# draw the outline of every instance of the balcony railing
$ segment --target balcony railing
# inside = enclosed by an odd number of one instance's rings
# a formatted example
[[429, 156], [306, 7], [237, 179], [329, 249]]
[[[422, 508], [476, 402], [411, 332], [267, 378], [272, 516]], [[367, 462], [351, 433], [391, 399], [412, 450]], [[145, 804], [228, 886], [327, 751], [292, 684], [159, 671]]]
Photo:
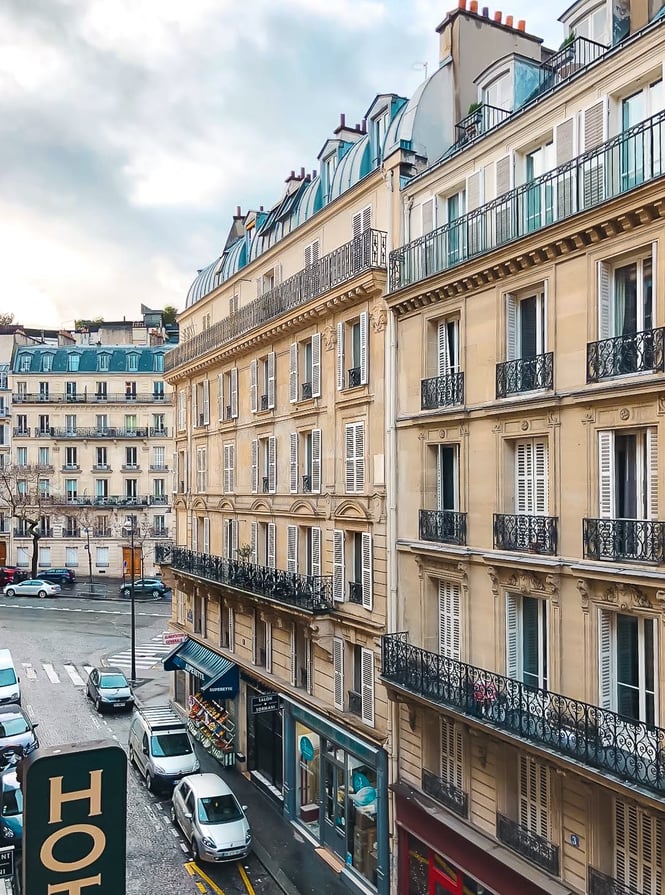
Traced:
[[82, 534], [80, 529], [73, 529], [69, 530], [64, 528], [61, 533], [62, 538], [72, 539], [81, 538]]
[[158, 427], [149, 427], [149, 433], [150, 437], [168, 437], [168, 431], [167, 427], [160, 426]]
[[494, 544], [495, 549], [553, 555], [557, 553], [557, 517], [521, 515], [494, 514], [493, 524]]
[[665, 791], [665, 730], [639, 721], [635, 721], [611, 711], [542, 689], [528, 686], [520, 681], [431, 652], [408, 643], [406, 632], [383, 636], [382, 642], [383, 676], [384, 681], [438, 705], [445, 706], [488, 727], [501, 730], [521, 740], [538, 744], [556, 754], [584, 764], [632, 786], [638, 786], [662, 795]]
[[94, 538], [110, 538], [114, 536], [110, 528], [99, 527], [95, 527], [92, 533]]
[[604, 519], [585, 518], [583, 522], [583, 541], [585, 557], [598, 560], [629, 560], [662, 564], [665, 560], [665, 522], [648, 520], [624, 519]]
[[444, 780], [438, 776], [423, 768], [421, 781], [423, 791], [458, 815], [462, 817], [466, 818], [468, 814], [468, 795], [452, 783]]
[[577, 37], [540, 65], [539, 86], [530, 99], [534, 98], [566, 81], [575, 74], [583, 70], [607, 52], [608, 47], [583, 37]]
[[527, 183], [515, 188], [480, 207], [390, 253], [390, 288], [392, 292], [458, 265], [576, 214], [593, 208], [644, 183], [661, 177], [665, 170], [665, 112], [660, 112], [601, 145]]
[[[42, 435], [49, 435], [56, 438], [144, 438], [148, 436], [148, 429], [144, 427], [137, 428], [111, 427], [78, 427], [56, 428], [52, 427], [39, 433]], [[150, 429], [150, 435], [155, 434]]]
[[310, 474], [304, 474], [302, 477], [302, 489], [303, 493], [311, 493], [312, 489], [312, 478]]
[[42, 395], [38, 393], [16, 393], [12, 395], [12, 399], [15, 404], [39, 404], [50, 403], [81, 404], [117, 403], [158, 403], [163, 404], [172, 402], [170, 395], [159, 395], [148, 393], [82, 393], [72, 394], [51, 392], [47, 395]]
[[464, 372], [454, 372], [441, 376], [421, 380], [421, 409], [425, 410], [464, 404]]
[[462, 546], [466, 544], [466, 513], [446, 510], [439, 511], [421, 510], [419, 512], [419, 534], [420, 540], [451, 544]]
[[349, 581], [348, 584], [349, 602], [355, 604], [362, 605], [363, 600], [362, 599], [363, 593], [362, 582], [353, 581]]
[[31, 427], [13, 427], [13, 435], [20, 437], [29, 437], [31, 434]]
[[662, 327], [592, 342], [587, 345], [587, 382], [593, 382], [608, 378], [644, 372], [665, 372], [665, 328]]
[[384, 231], [366, 230], [362, 234], [300, 271], [257, 299], [238, 309], [236, 313], [220, 321], [165, 354], [164, 362], [165, 372], [171, 371], [179, 366], [232, 341], [255, 328], [271, 321], [371, 269], [386, 269], [386, 235]]
[[302, 400], [308, 400], [312, 398], [312, 382], [303, 382], [301, 386], [301, 390]]
[[355, 388], [361, 386], [361, 367], [355, 367], [348, 370], [348, 388]]
[[72, 493], [67, 493], [58, 495], [49, 495], [49, 502], [58, 505], [69, 505], [102, 507], [125, 506], [148, 506], [150, 503], [150, 498], [146, 496], [129, 496], [125, 495], [97, 496], [80, 495]]
[[153, 538], [168, 538], [169, 536], [168, 529], [159, 527], [152, 527], [150, 530], [150, 536]]
[[559, 875], [559, 847], [542, 836], [532, 832], [521, 824], [501, 814], [497, 814], [497, 838], [513, 850], [555, 877]]
[[512, 360], [496, 365], [496, 398], [504, 398], [510, 395], [538, 390], [551, 390], [553, 386], [553, 351], [531, 357]]
[[488, 132], [511, 116], [512, 112], [483, 102], [478, 108], [468, 114], [455, 125], [456, 133], [456, 141], [450, 152], [456, 151], [480, 136]]
[[268, 397], [267, 393], [260, 396], [260, 411], [267, 411], [269, 408]]
[[362, 697], [360, 693], [353, 690], [349, 690], [347, 695], [348, 699], [348, 712], [359, 717], [362, 717]]
[[588, 868], [588, 891], [589, 895], [646, 895], [646, 892], [639, 891], [631, 886], [622, 883], [610, 876], [590, 866]]
[[165, 494], [153, 494], [150, 498], [150, 504], [152, 505], [163, 506], [168, 504], [169, 500], [168, 496]]
[[194, 552], [182, 547], [172, 547], [167, 551], [161, 551], [158, 544], [156, 550], [157, 562], [169, 562], [172, 568], [199, 578], [220, 584], [304, 611], [317, 614], [326, 613], [332, 610], [332, 576], [309, 576], [257, 565], [253, 563], [228, 559], [208, 554]]
[[149, 464], [149, 471], [154, 472], [168, 472], [169, 468], [167, 464]]

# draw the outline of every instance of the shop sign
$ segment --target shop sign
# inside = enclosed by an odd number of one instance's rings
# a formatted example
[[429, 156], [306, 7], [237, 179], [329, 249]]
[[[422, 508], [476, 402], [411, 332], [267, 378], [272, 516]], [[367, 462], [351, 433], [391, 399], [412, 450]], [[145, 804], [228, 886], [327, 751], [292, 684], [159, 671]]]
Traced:
[[280, 701], [278, 692], [251, 697], [251, 710], [252, 714], [258, 714], [276, 711], [280, 711]]
[[119, 744], [105, 741], [46, 748], [27, 763], [24, 773], [23, 895], [89, 895], [122, 895], [126, 894], [126, 819], [127, 809], [126, 788], [127, 758]]
[[301, 736], [299, 745], [302, 758], [307, 762], [312, 761], [315, 756], [315, 749], [310, 739], [306, 736]]
[[168, 632], [163, 632], [162, 637], [162, 641], [164, 645], [169, 645], [173, 646], [177, 645], [185, 641], [187, 635], [181, 632], [170, 631]]
[[0, 848], [0, 878], [10, 878], [13, 876], [14, 866], [14, 853], [15, 849], [13, 845], [8, 847]]

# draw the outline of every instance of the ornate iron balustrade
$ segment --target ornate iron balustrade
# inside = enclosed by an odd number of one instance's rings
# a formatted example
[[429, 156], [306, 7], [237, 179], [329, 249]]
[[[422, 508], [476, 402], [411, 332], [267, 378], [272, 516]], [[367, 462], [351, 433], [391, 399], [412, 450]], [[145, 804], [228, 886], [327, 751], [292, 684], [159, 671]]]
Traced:
[[483, 102], [478, 108], [468, 114], [455, 125], [457, 139], [449, 151], [452, 154], [478, 137], [487, 133], [511, 116], [512, 112]]
[[361, 694], [353, 690], [349, 690], [347, 695], [348, 697], [348, 712], [359, 717], [362, 717], [362, 698]]
[[151, 505], [158, 506], [163, 506], [168, 505], [169, 501], [169, 497], [165, 494], [152, 494], [149, 499]]
[[349, 602], [355, 604], [362, 605], [362, 582], [350, 581], [348, 583]]
[[512, 190], [390, 253], [390, 288], [392, 292], [458, 265], [555, 223], [595, 207], [642, 184], [661, 177], [665, 171], [665, 110], [628, 129], [596, 148]]
[[[103, 428], [91, 427], [82, 427], [56, 428], [52, 427], [39, 433], [42, 435], [50, 435], [55, 438], [144, 438], [148, 436], [148, 429], [145, 427], [136, 428], [110, 427]], [[150, 434], [155, 434], [151, 428]]]
[[168, 529], [164, 528], [155, 527], [153, 526], [150, 530], [150, 536], [153, 538], [168, 538], [169, 536]]
[[149, 471], [154, 472], [168, 472], [169, 468], [167, 464], [149, 464]]
[[312, 489], [312, 478], [310, 474], [304, 474], [302, 477], [302, 489], [303, 493], [311, 493]]
[[552, 875], [559, 876], [559, 847], [540, 835], [534, 833], [519, 823], [497, 812], [497, 838], [513, 850]]
[[585, 557], [598, 560], [629, 560], [662, 564], [665, 560], [665, 522], [648, 520], [624, 519], [601, 519], [585, 518], [583, 522], [583, 541]]
[[662, 327], [593, 342], [587, 344], [587, 382], [594, 382], [602, 379], [643, 372], [665, 372], [665, 328]]
[[31, 427], [13, 427], [13, 435], [20, 437], [30, 437], [31, 433]]
[[452, 783], [444, 780], [437, 775], [423, 768], [421, 780], [422, 788], [425, 793], [433, 798], [461, 817], [466, 818], [468, 814], [468, 797], [467, 793], [460, 789]]
[[589, 895], [643, 895], [645, 894], [590, 866], [588, 868], [588, 891]]
[[354, 367], [347, 370], [348, 378], [348, 388], [355, 388], [361, 385], [361, 367]]
[[110, 538], [114, 536], [110, 528], [100, 527], [93, 527], [93, 537], [98, 538]]
[[568, 80], [574, 75], [583, 70], [607, 52], [609, 47], [583, 37], [576, 37], [548, 59], [540, 65], [539, 83], [537, 89], [529, 99], [533, 99], [564, 82]]
[[82, 537], [82, 533], [81, 529], [63, 529], [61, 532], [61, 537], [63, 538], [76, 539]]
[[557, 517], [523, 515], [494, 514], [493, 523], [494, 547], [498, 549], [553, 555], [557, 553]]
[[171, 546], [163, 550], [161, 545], [156, 545], [157, 562], [170, 564], [173, 569], [193, 576], [220, 584], [307, 612], [315, 614], [327, 613], [333, 609], [332, 590], [332, 576], [309, 576], [261, 566], [250, 562], [228, 559], [209, 554], [197, 553], [183, 547]]
[[171, 396], [166, 394], [140, 393], [133, 394], [129, 393], [82, 393], [78, 394], [56, 393], [51, 392], [46, 396], [35, 393], [17, 393], [12, 396], [13, 404], [27, 404], [62, 403], [71, 404], [130, 403], [134, 404], [141, 403], [155, 403], [166, 404], [171, 403]]
[[553, 351], [531, 357], [511, 360], [496, 365], [496, 395], [497, 399], [506, 397], [510, 395], [538, 390], [551, 390], [553, 386]]
[[[155, 559], [157, 564], [171, 564], [173, 551], [174, 547], [173, 544], [157, 544], [155, 547]], [[182, 547], [177, 549], [183, 549]]]
[[308, 400], [312, 398], [312, 382], [303, 382], [301, 388], [302, 400]]
[[165, 354], [164, 361], [165, 373], [208, 352], [234, 341], [249, 331], [281, 316], [340, 285], [349, 282], [362, 273], [374, 269], [386, 269], [386, 233], [382, 231], [367, 230], [352, 240], [300, 271], [260, 297], [240, 308], [232, 315], [218, 322]]
[[440, 376], [421, 380], [421, 409], [426, 410], [461, 404], [464, 402], [464, 372], [456, 372]]
[[149, 433], [150, 437], [168, 437], [168, 428], [164, 426], [159, 427], [149, 427]]
[[632, 720], [609, 710], [539, 688], [531, 687], [517, 680], [428, 651], [408, 643], [406, 632], [386, 635], [382, 639], [382, 677], [384, 681], [438, 705], [445, 706], [488, 727], [501, 730], [521, 740], [532, 742], [623, 782], [663, 795], [665, 791], [665, 729]]
[[421, 540], [458, 545], [462, 546], [466, 544], [466, 513], [445, 510], [439, 511], [426, 510], [420, 509], [419, 514], [419, 536]]

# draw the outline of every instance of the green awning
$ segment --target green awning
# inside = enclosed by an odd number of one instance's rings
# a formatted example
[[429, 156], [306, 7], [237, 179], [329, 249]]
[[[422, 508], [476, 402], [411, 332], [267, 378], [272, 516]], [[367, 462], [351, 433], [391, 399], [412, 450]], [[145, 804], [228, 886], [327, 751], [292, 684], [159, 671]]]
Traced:
[[232, 698], [237, 694], [239, 687], [239, 674], [237, 665], [225, 657], [215, 652], [204, 645], [190, 639], [186, 639], [175, 647], [163, 660], [164, 670], [173, 671], [179, 669], [184, 670], [201, 680], [201, 692], [212, 697]]

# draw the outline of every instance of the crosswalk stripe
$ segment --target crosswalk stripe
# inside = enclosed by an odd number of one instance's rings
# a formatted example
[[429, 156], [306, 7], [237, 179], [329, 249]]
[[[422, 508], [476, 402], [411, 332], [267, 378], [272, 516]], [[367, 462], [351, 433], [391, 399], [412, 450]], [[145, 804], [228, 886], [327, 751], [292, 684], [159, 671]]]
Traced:
[[84, 682], [83, 678], [79, 674], [74, 665], [68, 663], [64, 663], [64, 667], [66, 671], [73, 683], [77, 686], [83, 686]]
[[37, 675], [36, 671], [31, 663], [22, 663], [24, 669], [25, 675], [28, 680], [37, 680]]
[[59, 683], [60, 679], [54, 668], [52, 664], [48, 663], [42, 663], [44, 669], [49, 679], [53, 683]]
[[89, 676], [91, 671], [93, 670], [93, 666], [87, 665], [83, 665], [83, 668], [87, 675]]

